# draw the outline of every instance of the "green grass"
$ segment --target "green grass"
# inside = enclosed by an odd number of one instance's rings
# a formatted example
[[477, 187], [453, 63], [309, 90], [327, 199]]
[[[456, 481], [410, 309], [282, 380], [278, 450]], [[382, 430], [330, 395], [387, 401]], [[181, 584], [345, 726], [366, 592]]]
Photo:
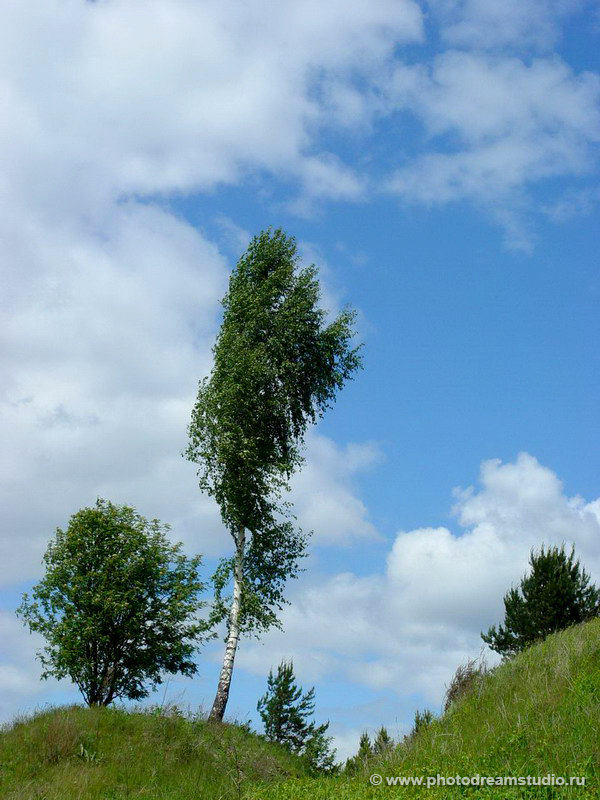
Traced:
[[[444, 715], [407, 742], [390, 751], [386, 758], [374, 759], [356, 776], [310, 778], [302, 761], [237, 725], [214, 725], [199, 719], [189, 719], [178, 713], [139, 713], [113, 709], [86, 709], [78, 707], [52, 710], [17, 722], [0, 732], [0, 800], [121, 800], [125, 798], [164, 800], [374, 800], [378, 798], [488, 798], [498, 800], [571, 797], [600, 799], [600, 619], [553, 636], [491, 672]], [[586, 776], [587, 786], [568, 789], [545, 787], [430, 788], [387, 786], [384, 779], [389, 776], [472, 776], [544, 776], [552, 773], [557, 776]], [[384, 778], [383, 786], [371, 787], [368, 776], [376, 772]]]
[[73, 707], [52, 710], [17, 722], [0, 733], [0, 799], [10, 800], [120, 800], [127, 798], [162, 800], [202, 800], [239, 798], [251, 780], [267, 785], [272, 781], [306, 774], [303, 763], [278, 746], [270, 744], [238, 725], [208, 723], [200, 719], [190, 719], [173, 710], [166, 713], [138, 713], [109, 708], [91, 709]]
[[[398, 746], [384, 758], [372, 759], [357, 776], [316, 779], [293, 779], [268, 786], [248, 787], [246, 800], [359, 800], [384, 797], [479, 798], [548, 798], [571, 797], [600, 798], [600, 618], [554, 635], [492, 671], [445, 715], [420, 732], [412, 741]], [[430, 788], [386, 786], [386, 776], [435, 776], [439, 774], [445, 776], [560, 776], [586, 776], [586, 788], [536, 787]], [[383, 776], [384, 785], [372, 788], [368, 779], [373, 772]]]

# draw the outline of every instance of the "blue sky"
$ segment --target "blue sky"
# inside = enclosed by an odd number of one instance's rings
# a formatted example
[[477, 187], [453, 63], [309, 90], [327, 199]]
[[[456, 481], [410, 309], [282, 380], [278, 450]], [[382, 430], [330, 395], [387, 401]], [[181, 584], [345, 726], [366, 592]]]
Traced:
[[[500, 619], [504, 591], [523, 574], [531, 546], [572, 540], [588, 569], [600, 582], [600, 444], [598, 430], [598, 143], [600, 139], [599, 6], [591, 0], [412, 0], [252, 2], [193, 0], [10, 1], [2, 33], [3, 151], [7, 165], [1, 189], [3, 257], [2, 528], [0, 543], [0, 716], [76, 697], [68, 685], [39, 684], [34, 641], [13, 617], [19, 596], [42, 575], [40, 560], [53, 529], [101, 495], [173, 524], [173, 535], [212, 564], [230, 548], [216, 509], [197, 489], [193, 468], [180, 457], [198, 379], [208, 371], [227, 275], [253, 234], [272, 224], [296, 236], [303, 260], [320, 266], [324, 302], [333, 312], [347, 303], [357, 309], [365, 366], [307, 440], [306, 467], [293, 481], [292, 494], [300, 524], [315, 531], [306, 573], [290, 587], [283, 631], [241, 646], [231, 699], [231, 714], [252, 719], [270, 667], [291, 656], [304, 686], [316, 685], [318, 712], [330, 721], [341, 756], [352, 752], [361, 731], [386, 723], [397, 736], [406, 731], [417, 707], [437, 708], [456, 665], [480, 652], [479, 631]], [[200, 653], [198, 679], [170, 682], [166, 696], [191, 706], [210, 704], [218, 672], [219, 648]]]

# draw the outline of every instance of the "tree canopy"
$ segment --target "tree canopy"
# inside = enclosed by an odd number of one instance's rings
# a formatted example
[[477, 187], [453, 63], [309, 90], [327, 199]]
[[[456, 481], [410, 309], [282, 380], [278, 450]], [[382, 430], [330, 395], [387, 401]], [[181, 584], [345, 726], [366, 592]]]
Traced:
[[33, 588], [31, 597], [26, 593], [17, 612], [31, 630], [42, 634], [48, 644], [37, 654], [43, 667], [42, 677], [71, 678], [89, 705], [107, 705], [117, 698], [139, 699], [148, 695], [148, 683], [153, 687], [161, 683], [163, 672], [193, 675], [197, 669], [193, 656], [204, 626], [198, 619], [199, 594], [204, 588], [197, 575], [201, 557], [188, 559], [181, 552], [181, 544], [171, 544], [165, 536], [170, 527], [156, 520], [148, 521], [131, 507], [115, 505], [99, 498], [94, 507], [82, 509], [72, 516], [65, 531], [58, 529], [44, 556], [46, 571], [44, 578]]
[[266, 230], [254, 238], [230, 278], [228, 293], [223, 300], [224, 316], [214, 349], [214, 366], [210, 377], [201, 381], [192, 418], [187, 456], [199, 466], [200, 487], [216, 498], [225, 522], [231, 528], [243, 527], [251, 531], [262, 531], [277, 520], [281, 509], [276, 501], [289, 476], [302, 463], [301, 449], [307, 424], [315, 421], [331, 405], [337, 392], [360, 364], [359, 348], [350, 346], [354, 313], [344, 309], [332, 323], [325, 325], [326, 312], [319, 307], [320, 290], [315, 266], [298, 269], [296, 241], [279, 230]]

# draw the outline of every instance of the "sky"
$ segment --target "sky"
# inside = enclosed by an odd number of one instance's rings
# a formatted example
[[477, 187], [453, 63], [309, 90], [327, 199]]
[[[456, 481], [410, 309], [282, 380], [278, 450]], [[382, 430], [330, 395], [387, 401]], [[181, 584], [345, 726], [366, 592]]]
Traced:
[[[315, 686], [318, 721], [329, 720], [340, 758], [355, 751], [360, 733], [385, 725], [396, 738], [410, 730], [416, 708], [438, 711], [456, 666], [481, 653], [480, 632], [503, 619], [503, 595], [526, 571], [530, 549], [571, 542], [589, 573], [600, 583], [599, 276], [600, 6], [596, 0], [245, 0], [5, 0], [0, 35], [1, 373], [0, 720], [79, 697], [69, 682], [40, 682], [35, 653], [41, 644], [14, 615], [21, 595], [43, 576], [42, 556], [56, 528], [101, 496], [168, 523], [189, 554], [203, 553], [206, 574], [232, 547], [216, 505], [199, 491], [194, 466], [181, 457], [199, 379], [208, 374], [228, 276], [253, 235], [272, 225], [296, 237], [303, 263], [319, 266], [323, 306], [333, 314], [348, 304], [357, 310], [357, 340], [363, 343], [364, 367], [306, 439], [306, 465], [292, 480], [291, 497], [300, 526], [313, 532], [305, 573], [288, 586], [281, 630], [241, 643], [227, 714], [260, 725], [256, 709], [270, 668], [291, 657], [301, 686]], [[200, 651], [194, 680], [173, 678], [147, 702], [173, 702], [194, 710], [212, 705], [223, 644], [218, 642]]]

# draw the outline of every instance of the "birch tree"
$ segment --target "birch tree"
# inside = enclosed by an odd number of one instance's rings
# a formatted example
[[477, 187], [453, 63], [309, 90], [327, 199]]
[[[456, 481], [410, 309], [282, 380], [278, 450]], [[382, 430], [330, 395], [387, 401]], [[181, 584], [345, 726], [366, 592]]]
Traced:
[[307, 426], [317, 420], [333, 402], [337, 393], [360, 365], [359, 347], [352, 347], [354, 312], [347, 309], [326, 325], [326, 312], [319, 307], [320, 291], [315, 266], [300, 268], [295, 239], [281, 231], [268, 229], [254, 238], [232, 273], [227, 293], [222, 302], [224, 314], [214, 350], [214, 365], [210, 375], [201, 381], [189, 428], [188, 459], [197, 464], [200, 488], [215, 498], [233, 541], [233, 555], [221, 561], [214, 577], [215, 595], [211, 623], [227, 622], [226, 647], [211, 718], [221, 720], [225, 712], [239, 637], [246, 633], [258, 634], [279, 623], [277, 615], [285, 601], [283, 591], [287, 579], [296, 577], [306, 546], [306, 537], [295, 527], [289, 504], [282, 499], [292, 474], [303, 462], [302, 447]]

